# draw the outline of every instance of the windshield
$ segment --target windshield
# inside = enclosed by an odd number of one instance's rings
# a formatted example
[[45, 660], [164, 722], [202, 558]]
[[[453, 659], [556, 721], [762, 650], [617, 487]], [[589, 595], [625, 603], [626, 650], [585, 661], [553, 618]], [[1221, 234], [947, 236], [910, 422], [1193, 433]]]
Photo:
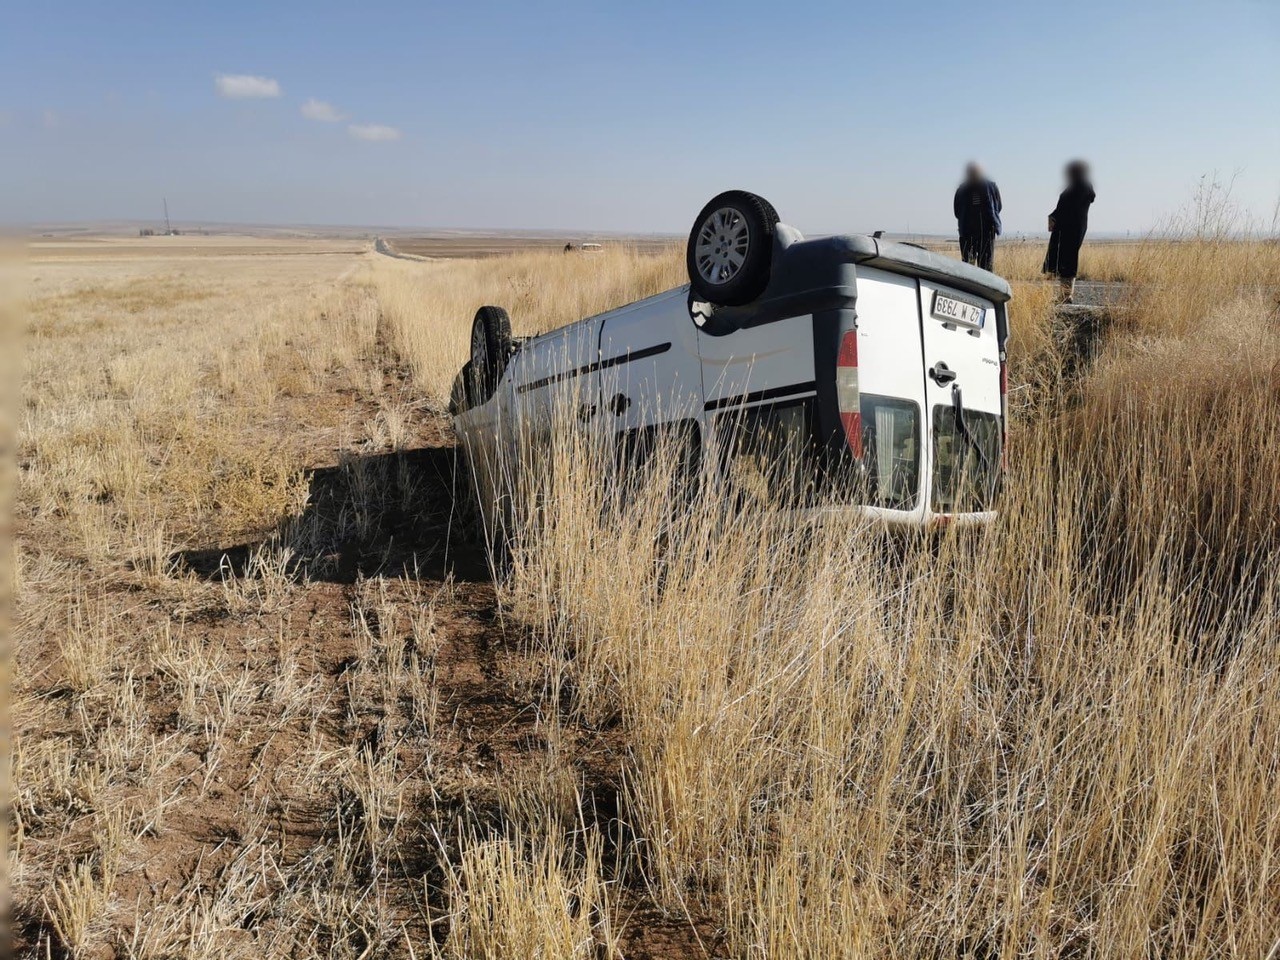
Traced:
[[1001, 427], [999, 415], [964, 409], [963, 414], [963, 430], [955, 407], [938, 405], [933, 408], [933, 448], [934, 458], [932, 504], [935, 511], [943, 513], [981, 512], [992, 508], [999, 478]]

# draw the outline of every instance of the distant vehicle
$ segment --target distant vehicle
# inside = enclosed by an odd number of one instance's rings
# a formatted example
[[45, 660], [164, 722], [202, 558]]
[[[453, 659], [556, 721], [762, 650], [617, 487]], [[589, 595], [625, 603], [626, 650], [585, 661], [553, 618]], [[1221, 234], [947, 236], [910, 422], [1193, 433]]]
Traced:
[[600, 243], [590, 242], [585, 242], [580, 244], [579, 248], [585, 252], [592, 252], [601, 251], [603, 248]]
[[838, 236], [809, 240], [780, 221], [771, 204], [754, 194], [732, 190], [716, 197], [697, 215], [686, 250], [690, 284], [526, 340], [512, 340], [507, 312], [496, 306], [481, 307], [473, 322], [470, 359], [455, 382], [451, 403], [458, 432], [485, 502], [498, 494], [498, 465], [516, 463], [520, 445], [548, 434], [556, 416], [572, 415], [584, 430], [603, 431], [624, 451], [636, 451], [664, 436], [782, 507], [848, 509], [903, 528], [992, 521], [1005, 453], [1009, 284], [994, 274], [914, 246], [863, 236]]

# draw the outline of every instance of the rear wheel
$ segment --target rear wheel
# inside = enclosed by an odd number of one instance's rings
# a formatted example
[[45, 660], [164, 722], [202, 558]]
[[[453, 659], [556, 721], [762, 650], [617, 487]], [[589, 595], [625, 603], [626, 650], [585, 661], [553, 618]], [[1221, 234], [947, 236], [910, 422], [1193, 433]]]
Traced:
[[512, 340], [509, 316], [504, 309], [494, 306], [482, 306], [475, 316], [471, 334], [471, 358], [470, 363], [471, 399], [473, 403], [483, 403], [491, 396], [504, 370], [511, 352]]
[[722, 305], [741, 305], [756, 299], [765, 289], [769, 281], [775, 228], [779, 218], [772, 205], [762, 198], [746, 191], [734, 190], [720, 194], [706, 205], [695, 220], [688, 242], [686, 256], [688, 273], [694, 293], [707, 302]]

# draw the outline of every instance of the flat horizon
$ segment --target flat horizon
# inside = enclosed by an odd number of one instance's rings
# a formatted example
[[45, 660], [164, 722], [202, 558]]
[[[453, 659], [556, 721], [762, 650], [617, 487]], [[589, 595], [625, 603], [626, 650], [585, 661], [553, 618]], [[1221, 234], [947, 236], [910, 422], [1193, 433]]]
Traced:
[[[681, 232], [597, 229], [588, 227], [572, 228], [510, 228], [429, 224], [405, 226], [353, 223], [171, 220], [172, 227], [186, 236], [233, 234], [239, 231], [294, 231], [325, 232], [339, 236], [358, 234], [433, 238], [466, 237], [560, 238], [586, 237], [625, 240], [634, 238], [684, 240], [688, 234]], [[74, 233], [99, 237], [134, 236], [141, 229], [157, 230], [156, 240], [162, 238], [163, 222], [140, 218], [136, 219], [71, 220], [52, 220], [12, 225], [8, 228], [27, 233], [27, 239], [52, 239]], [[1176, 239], [1176, 231], [1134, 229], [1126, 231], [1091, 231], [1087, 242], [1151, 239]], [[957, 240], [954, 233], [883, 229], [886, 238], [915, 238], [944, 242]], [[999, 243], [1047, 240], [1048, 232], [1007, 231], [998, 239]], [[881, 228], [807, 232], [800, 228], [807, 238], [844, 234], [871, 235]], [[1237, 240], [1280, 240], [1280, 233], [1268, 233], [1239, 233]]]

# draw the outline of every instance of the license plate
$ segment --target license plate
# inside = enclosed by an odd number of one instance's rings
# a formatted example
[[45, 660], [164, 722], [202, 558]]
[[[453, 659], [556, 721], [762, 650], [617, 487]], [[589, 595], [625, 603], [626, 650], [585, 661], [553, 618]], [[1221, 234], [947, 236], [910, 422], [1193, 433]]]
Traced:
[[932, 310], [933, 316], [945, 322], [961, 324], [981, 329], [984, 325], [985, 319], [985, 308], [976, 304], [943, 294], [935, 291]]

